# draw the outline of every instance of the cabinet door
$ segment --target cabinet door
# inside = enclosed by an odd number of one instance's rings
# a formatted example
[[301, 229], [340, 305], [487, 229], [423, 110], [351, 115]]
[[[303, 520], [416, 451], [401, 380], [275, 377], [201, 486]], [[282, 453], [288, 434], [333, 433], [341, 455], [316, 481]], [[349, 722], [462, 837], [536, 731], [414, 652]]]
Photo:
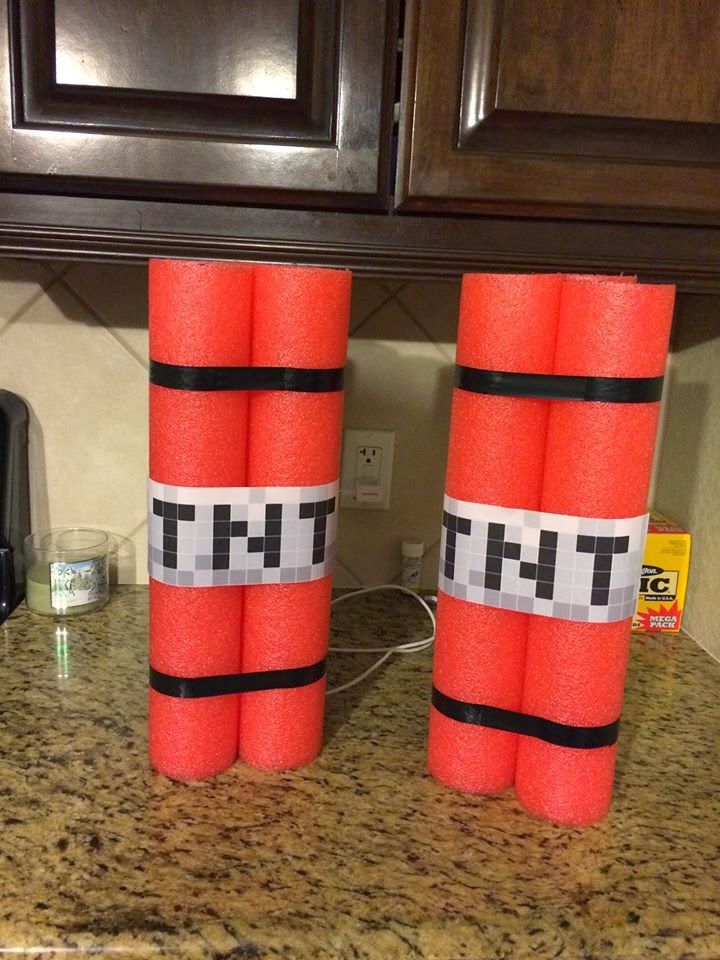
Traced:
[[14, 188], [220, 201], [369, 207], [386, 205], [396, 37], [396, 0], [6, 0], [9, 15], [0, 18], [0, 177]]
[[720, 220], [720, 3], [716, 0], [465, 0], [408, 0], [405, 39], [400, 164], [397, 201], [402, 209], [469, 212], [501, 211], [515, 214], [716, 223]]

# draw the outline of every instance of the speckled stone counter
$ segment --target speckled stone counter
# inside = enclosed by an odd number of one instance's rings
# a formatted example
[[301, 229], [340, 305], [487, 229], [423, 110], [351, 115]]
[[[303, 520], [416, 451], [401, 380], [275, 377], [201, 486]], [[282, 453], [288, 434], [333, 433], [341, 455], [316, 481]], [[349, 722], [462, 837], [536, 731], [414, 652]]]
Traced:
[[[689, 640], [675, 637], [637, 639], [633, 648], [613, 812], [603, 824], [578, 831], [531, 820], [508, 795], [485, 799], [446, 792], [423, 772], [430, 655], [397, 656], [367, 682], [328, 700], [326, 749], [320, 761], [299, 772], [272, 776], [238, 765], [209, 784], [181, 785], [150, 773], [145, 758], [147, 592], [141, 587], [118, 591], [103, 612], [61, 626], [21, 611], [0, 628], [3, 658], [0, 680], [0, 954], [55, 955], [287, 958], [586, 958], [720, 958], [720, 667]], [[376, 596], [340, 605], [333, 617], [335, 640], [370, 643], [423, 635], [423, 612], [405, 596]], [[337, 655], [331, 662], [331, 683], [354, 675], [370, 662], [369, 656]]]

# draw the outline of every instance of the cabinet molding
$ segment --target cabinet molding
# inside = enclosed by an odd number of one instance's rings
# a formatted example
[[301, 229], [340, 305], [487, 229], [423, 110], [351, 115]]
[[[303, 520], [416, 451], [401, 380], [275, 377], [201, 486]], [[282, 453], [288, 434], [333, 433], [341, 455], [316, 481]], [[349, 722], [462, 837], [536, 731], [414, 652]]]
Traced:
[[152, 256], [215, 259], [239, 259], [316, 264], [349, 268], [357, 273], [408, 278], [454, 278], [468, 271], [635, 272], [641, 279], [676, 283], [682, 291], [720, 294], [720, 230], [710, 228], [540, 220], [519, 221], [515, 218], [465, 218], [298, 211], [206, 205], [0, 193], [0, 255], [133, 262]]

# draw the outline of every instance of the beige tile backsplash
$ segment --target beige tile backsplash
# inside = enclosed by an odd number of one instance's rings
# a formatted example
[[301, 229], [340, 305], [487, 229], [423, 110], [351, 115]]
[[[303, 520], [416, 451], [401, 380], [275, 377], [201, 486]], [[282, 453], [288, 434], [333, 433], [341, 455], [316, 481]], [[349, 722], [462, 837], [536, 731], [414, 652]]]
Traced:
[[[0, 260], [0, 387], [18, 392], [30, 404], [34, 525], [92, 524], [112, 531], [117, 537], [120, 582], [146, 582], [145, 492], [147, 433], [147, 273], [145, 267]], [[418, 536], [427, 544], [422, 583], [429, 588], [435, 585], [460, 284], [435, 281], [406, 283], [358, 278], [354, 281], [347, 383], [345, 423], [347, 427], [395, 430], [396, 440], [392, 498], [390, 511], [341, 511], [338, 586], [385, 583], [399, 577], [401, 538]], [[681, 310], [692, 315], [676, 337], [676, 350], [669, 387], [664, 443], [657, 458], [656, 505], [692, 527], [695, 543], [687, 626], [701, 642], [716, 648], [708, 595], [716, 592], [720, 533], [712, 524], [718, 493], [718, 432], [706, 406], [720, 404], [715, 375], [720, 339], [713, 312], [714, 299], [686, 297]], [[689, 429], [686, 409], [695, 410]], [[692, 333], [700, 325], [705, 338]]]
[[667, 378], [667, 401], [662, 444], [657, 462], [655, 498], [657, 508], [688, 528], [693, 536], [689, 589], [683, 625], [716, 659], [720, 659], [720, 632], [717, 619], [720, 600], [720, 404], [720, 310], [717, 297], [696, 295], [681, 298], [673, 341], [671, 361]]
[[[90, 310], [66, 280], [55, 272], [31, 285], [39, 264], [0, 264], [0, 316], [6, 321], [0, 330], [0, 385], [23, 396], [32, 413], [30, 440], [32, 517], [35, 528], [80, 524], [102, 527], [117, 535], [120, 580], [133, 582], [144, 578], [144, 479], [147, 469], [147, 373], [137, 358], [131, 356], [108, 321], [114, 298], [121, 292], [108, 287], [104, 315]], [[131, 271], [132, 284], [142, 285], [142, 270]], [[18, 303], [17, 284], [25, 288], [24, 302]], [[8, 304], [16, 310], [8, 316]]]
[[[19, 393], [31, 408], [32, 509], [35, 527], [83, 524], [111, 530], [118, 546], [117, 575], [121, 582], [146, 582], [145, 480], [147, 472], [147, 270], [143, 267], [0, 260], [0, 387]], [[360, 279], [354, 281], [345, 422], [348, 427], [395, 429], [396, 447], [391, 511], [342, 511], [337, 585], [374, 584], [396, 579], [400, 568], [400, 546], [403, 536], [422, 536], [429, 550], [424, 566], [424, 584], [435, 585], [458, 292], [458, 284], [397, 282]]]

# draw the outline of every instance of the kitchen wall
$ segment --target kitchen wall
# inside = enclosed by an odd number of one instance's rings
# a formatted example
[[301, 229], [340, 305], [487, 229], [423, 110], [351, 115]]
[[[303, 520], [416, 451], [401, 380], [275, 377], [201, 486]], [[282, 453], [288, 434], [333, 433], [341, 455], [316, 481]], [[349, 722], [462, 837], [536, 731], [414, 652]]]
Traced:
[[[146, 269], [141, 267], [0, 260], [0, 386], [20, 393], [32, 408], [31, 448], [35, 526], [85, 523], [109, 529], [116, 535], [119, 580], [145, 582], [145, 492], [147, 429], [147, 382]], [[347, 383], [346, 426], [397, 431], [391, 511], [342, 511], [337, 585], [346, 586], [387, 582], [398, 577], [402, 536], [419, 536], [428, 547], [422, 580], [427, 588], [435, 585], [459, 288], [457, 283], [355, 279]], [[713, 617], [719, 600], [720, 524], [716, 507], [720, 490], [720, 418], [711, 412], [720, 410], [720, 317], [714, 297], [680, 297], [664, 412], [663, 440], [657, 450], [653, 500], [657, 508], [690, 527], [694, 538], [690, 591], [685, 626], [697, 639], [720, 657]]]
[[[34, 527], [80, 524], [99, 526], [115, 533], [120, 582], [146, 582], [145, 478], [147, 474], [147, 271], [141, 267], [0, 260], [0, 387], [18, 392], [32, 409], [31, 446]], [[396, 441], [392, 503], [390, 512], [342, 510], [337, 584], [343, 586], [388, 582], [399, 575], [401, 539], [409, 535], [422, 537], [428, 549], [424, 567], [424, 585], [435, 584], [459, 285], [447, 283], [402, 283], [359, 279], [354, 282], [347, 384], [346, 427], [395, 429]]]
[[720, 421], [720, 308], [717, 297], [689, 295], [680, 299], [673, 338], [671, 361], [668, 374], [666, 411], [662, 446], [659, 457], [654, 501], [658, 509], [690, 529], [693, 537], [689, 592], [683, 626], [699, 643], [720, 660], [720, 631], [715, 619], [720, 608]]

